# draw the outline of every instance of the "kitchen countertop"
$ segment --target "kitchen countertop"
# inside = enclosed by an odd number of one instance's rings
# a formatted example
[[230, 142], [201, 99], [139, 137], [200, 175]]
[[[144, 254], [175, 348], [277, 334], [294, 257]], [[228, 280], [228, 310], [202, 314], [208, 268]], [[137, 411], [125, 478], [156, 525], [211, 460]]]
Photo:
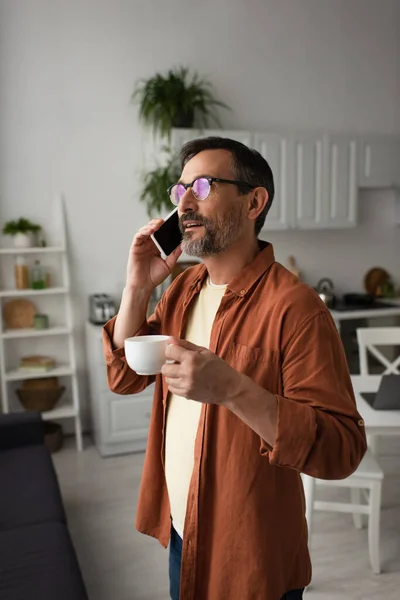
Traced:
[[340, 322], [341, 320], [373, 318], [396, 316], [400, 316], [400, 301], [397, 297], [396, 299], [385, 299], [386, 303], [394, 305], [390, 307], [374, 308], [367, 308], [352, 310], [340, 310], [330, 309], [330, 312], [333, 318], [336, 322]]

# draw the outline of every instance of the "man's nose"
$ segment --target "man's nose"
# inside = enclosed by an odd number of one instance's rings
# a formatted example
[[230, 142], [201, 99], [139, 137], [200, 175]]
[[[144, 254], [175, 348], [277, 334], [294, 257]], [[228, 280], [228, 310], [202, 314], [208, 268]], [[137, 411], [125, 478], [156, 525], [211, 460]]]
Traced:
[[192, 188], [190, 186], [185, 192], [179, 202], [179, 212], [183, 214], [184, 213], [193, 212], [197, 211], [198, 207], [198, 202], [192, 192]]

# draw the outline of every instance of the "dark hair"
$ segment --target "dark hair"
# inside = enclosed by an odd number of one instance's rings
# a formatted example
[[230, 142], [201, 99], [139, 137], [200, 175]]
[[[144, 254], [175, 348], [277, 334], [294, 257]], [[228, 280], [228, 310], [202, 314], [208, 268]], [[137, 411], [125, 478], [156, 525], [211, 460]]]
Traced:
[[[239, 180], [248, 182], [256, 187], [265, 187], [268, 193], [268, 201], [263, 210], [257, 218], [255, 222], [255, 235], [258, 236], [264, 224], [267, 215], [271, 207], [274, 196], [274, 185], [273, 174], [269, 165], [259, 152], [246, 146], [242, 143], [228, 138], [216, 137], [207, 137], [189, 141], [182, 147], [180, 155], [182, 169], [189, 160], [199, 153], [206, 150], [211, 150], [222, 149], [230, 152], [233, 158], [233, 163], [234, 177]], [[243, 194], [248, 192], [248, 188], [238, 185], [239, 192]]]

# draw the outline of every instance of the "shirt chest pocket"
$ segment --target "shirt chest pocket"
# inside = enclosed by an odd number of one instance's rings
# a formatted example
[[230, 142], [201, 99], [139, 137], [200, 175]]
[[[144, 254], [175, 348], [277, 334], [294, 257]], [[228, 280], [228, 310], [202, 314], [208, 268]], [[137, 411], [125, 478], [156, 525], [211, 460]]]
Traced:
[[223, 358], [236, 370], [248, 376], [255, 382], [272, 393], [282, 394], [282, 379], [279, 352], [258, 347], [251, 347], [231, 341], [226, 349], [226, 357]]

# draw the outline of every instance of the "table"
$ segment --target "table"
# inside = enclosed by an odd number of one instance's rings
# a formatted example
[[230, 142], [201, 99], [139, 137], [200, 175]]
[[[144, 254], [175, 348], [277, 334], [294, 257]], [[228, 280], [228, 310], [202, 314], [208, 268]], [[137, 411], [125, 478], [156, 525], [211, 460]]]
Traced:
[[361, 392], [377, 392], [380, 383], [381, 375], [353, 375], [351, 378], [356, 400], [357, 408], [364, 421], [369, 447], [376, 456], [379, 454], [378, 449], [378, 436], [387, 435], [400, 435], [400, 410], [376, 410], [371, 407], [361, 395]]
[[379, 435], [400, 435], [400, 410], [376, 410], [371, 407], [361, 395], [360, 392], [376, 392], [379, 386], [381, 376], [377, 375], [369, 375], [365, 376], [359, 375], [355, 375], [351, 377], [358, 410], [364, 421], [367, 435], [373, 437]]

